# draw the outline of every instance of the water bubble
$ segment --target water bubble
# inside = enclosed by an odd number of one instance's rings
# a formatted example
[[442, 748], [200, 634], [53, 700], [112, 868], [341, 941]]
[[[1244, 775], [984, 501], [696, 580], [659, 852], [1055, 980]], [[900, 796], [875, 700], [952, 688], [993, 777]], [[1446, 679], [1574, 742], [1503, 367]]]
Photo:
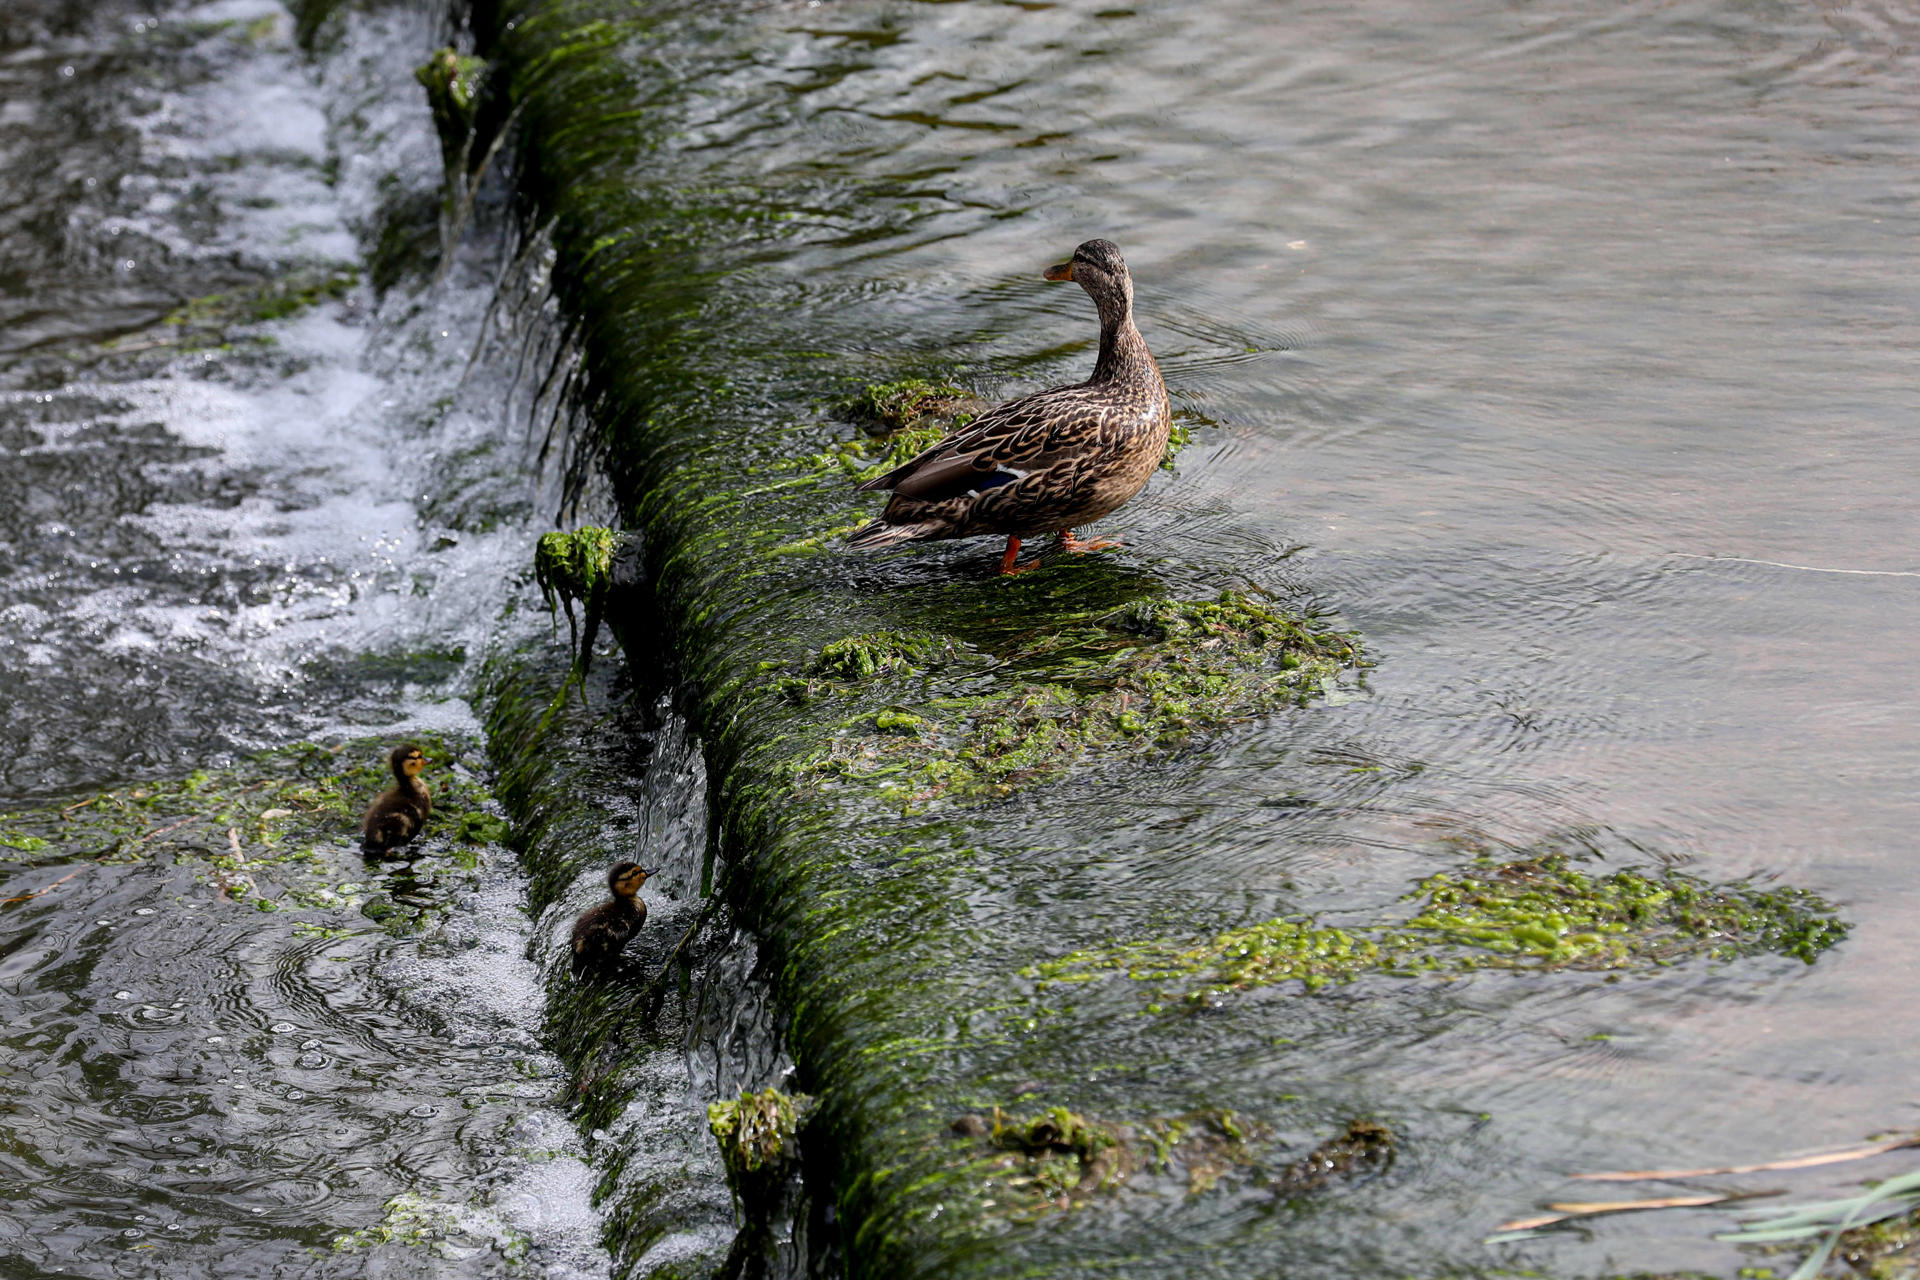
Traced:
[[112, 922], [110, 919], [100, 919], [95, 922], [99, 926], [111, 926]]
[[438, 1109], [430, 1105], [422, 1104], [410, 1109], [408, 1114], [418, 1118], [425, 1118], [437, 1115]]
[[72, 77], [75, 73], [75, 67], [71, 65], [65, 65], [60, 68], [60, 74], [64, 77]]
[[282, 1022], [273, 1024], [269, 1029], [276, 1034], [288, 1034], [298, 1029], [296, 1025], [291, 1023]]
[[149, 916], [155, 914], [155, 908], [136, 908], [133, 913], [135, 916]]
[[308, 1052], [301, 1055], [296, 1061], [296, 1065], [301, 1068], [311, 1070], [321, 1069], [329, 1065], [330, 1059], [324, 1054]]
[[179, 1009], [184, 1007], [186, 1003], [184, 1000], [174, 1002], [169, 1006], [174, 1009]]
[[135, 997], [131, 991], [124, 990], [113, 992], [113, 998], [120, 1000], [129, 1000]]
[[303, 1050], [315, 1050], [321, 1047], [321, 1042], [315, 1039], [311, 1039], [301, 1043], [299, 1048]]
[[210, 1044], [219, 1044], [224, 1043], [224, 1036], [213, 1035], [206, 1038], [206, 1042]]
[[592, 1141], [597, 1142], [602, 1142], [607, 1140], [609, 1136], [606, 1130], [597, 1128], [592, 1130], [589, 1136]]
[[137, 1239], [142, 1237], [146, 1233], [138, 1228], [129, 1227], [121, 1231], [121, 1237], [129, 1239]]
[[302, 1090], [296, 1089], [291, 1089], [284, 1095], [287, 1100], [294, 1101], [302, 1100], [307, 1096]]

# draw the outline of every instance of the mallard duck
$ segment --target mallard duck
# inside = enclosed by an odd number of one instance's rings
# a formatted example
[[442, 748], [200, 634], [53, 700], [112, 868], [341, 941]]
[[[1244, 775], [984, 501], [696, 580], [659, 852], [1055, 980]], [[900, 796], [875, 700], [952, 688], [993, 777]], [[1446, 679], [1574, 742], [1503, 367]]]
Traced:
[[589, 969], [602, 970], [612, 966], [625, 946], [644, 924], [647, 914], [646, 904], [636, 896], [647, 879], [659, 869], [646, 870], [636, 863], [623, 861], [612, 867], [607, 879], [612, 899], [583, 913], [573, 926], [571, 942], [573, 972], [577, 975]]
[[859, 485], [860, 490], [892, 490], [895, 494], [879, 518], [850, 535], [849, 546], [867, 550], [904, 542], [992, 535], [1008, 539], [999, 572], [1012, 574], [1034, 566], [1017, 562], [1022, 540], [1053, 532], [1062, 551], [1081, 552], [1113, 544], [1077, 539], [1074, 529], [1104, 517], [1138, 493], [1162, 462], [1171, 428], [1170, 404], [1159, 370], [1133, 319], [1131, 277], [1116, 245], [1096, 238], [1079, 245], [1070, 261], [1045, 270], [1044, 280], [1079, 282], [1095, 303], [1101, 323], [1099, 354], [1092, 375], [1085, 383], [1055, 388], [999, 405], [894, 470]]
[[362, 850], [372, 856], [382, 855], [410, 841], [421, 829], [432, 808], [428, 788], [418, 777], [427, 760], [418, 744], [408, 742], [395, 747], [389, 754], [389, 766], [396, 784], [378, 796], [367, 809], [362, 824]]

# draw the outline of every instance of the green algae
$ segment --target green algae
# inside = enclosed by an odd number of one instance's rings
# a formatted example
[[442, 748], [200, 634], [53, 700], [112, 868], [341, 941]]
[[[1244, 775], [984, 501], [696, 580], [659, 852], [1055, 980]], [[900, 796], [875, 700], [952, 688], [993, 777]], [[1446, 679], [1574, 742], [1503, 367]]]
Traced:
[[260, 326], [281, 320], [346, 296], [360, 283], [356, 270], [331, 267], [304, 267], [235, 288], [188, 299], [161, 318], [158, 323], [104, 342], [96, 351], [67, 353], [74, 361], [85, 364], [104, 356], [136, 356], [149, 352], [228, 350], [239, 344], [271, 345], [271, 336], [258, 332]]
[[507, 1263], [516, 1264], [527, 1259], [532, 1241], [522, 1232], [504, 1226], [491, 1213], [466, 1205], [438, 1201], [410, 1192], [393, 1197], [385, 1203], [380, 1224], [338, 1235], [331, 1241], [331, 1251], [342, 1254], [389, 1244], [419, 1249], [436, 1258], [452, 1261], [470, 1260], [476, 1244], [485, 1243]]
[[443, 159], [451, 173], [462, 170], [471, 144], [472, 133], [488, 69], [484, 59], [462, 54], [453, 48], [447, 47], [437, 51], [415, 70], [415, 78], [425, 90], [443, 152]]
[[[1042, 991], [1061, 984], [1091, 982], [1116, 971], [1150, 987], [1161, 998], [1198, 999], [1297, 980], [1309, 991], [1404, 963], [1404, 941], [1390, 935], [1378, 941], [1350, 931], [1283, 919], [1233, 929], [1185, 948], [1157, 941], [1141, 941], [1073, 952], [1021, 971]], [[1160, 1012], [1163, 1006], [1157, 1000], [1146, 1007], [1149, 1012]]]
[[1722, 960], [1770, 951], [1809, 963], [1845, 937], [1850, 926], [1834, 917], [1832, 907], [1812, 893], [1792, 888], [1764, 889], [1747, 882], [1717, 885], [1677, 871], [1626, 869], [1595, 877], [1575, 866], [1564, 854], [1548, 853], [1535, 858], [1476, 866], [1459, 873], [1440, 873], [1423, 880], [1415, 891], [1424, 908], [1404, 926], [1448, 946], [1474, 949], [1518, 964], [1585, 969], [1620, 968], [1705, 954]]
[[1819, 896], [1793, 888], [1763, 889], [1745, 881], [1717, 884], [1674, 870], [1623, 869], [1604, 875], [1590, 875], [1561, 852], [1502, 862], [1484, 859], [1464, 869], [1425, 877], [1402, 901], [1416, 904], [1411, 917], [1371, 926], [1327, 927], [1308, 919], [1281, 918], [1240, 926], [1196, 941], [1138, 940], [1075, 951], [1022, 969], [1037, 993], [1123, 974], [1149, 994], [1145, 1013], [1201, 1004], [1235, 993], [1297, 981], [1305, 991], [1351, 982], [1370, 973], [1456, 975], [1479, 970], [1625, 970], [1654, 968], [1692, 959], [1727, 960], [1769, 952], [1809, 962], [1844, 938], [1849, 928]]
[[752, 1177], [777, 1170], [798, 1157], [799, 1133], [814, 1105], [814, 1099], [804, 1094], [785, 1094], [771, 1087], [757, 1092], [742, 1090], [738, 1098], [708, 1104], [708, 1128], [717, 1142], [731, 1182], [737, 1185]]
[[841, 505], [848, 506], [860, 500], [854, 496], [853, 484], [875, 478], [903, 464], [938, 442], [948, 433], [948, 425], [935, 424], [903, 427], [883, 436], [862, 435], [833, 442], [820, 451], [780, 462], [780, 469], [799, 472], [798, 483], [816, 485], [829, 481], [838, 493]]
[[999, 1186], [1014, 1196], [1011, 1203], [1001, 1206], [1005, 1213], [1069, 1207], [1122, 1183], [1138, 1164], [1135, 1150], [1120, 1127], [1090, 1120], [1058, 1105], [1031, 1117], [1014, 1118], [996, 1107], [983, 1125], [987, 1146], [1006, 1154], [996, 1161]]
[[[1307, 701], [1360, 659], [1356, 638], [1243, 593], [1226, 592], [1211, 601], [1143, 600], [1083, 621], [1026, 637], [997, 657], [993, 692], [944, 696], [896, 707], [887, 726], [856, 717], [826, 746], [794, 766], [796, 780], [873, 783], [890, 804], [910, 813], [942, 800], [989, 801], [1066, 775], [1081, 764], [1100, 765], [1168, 753], [1231, 726]], [[878, 732], [857, 732], [864, 723]]]
[[850, 681], [869, 680], [881, 675], [899, 675], [921, 672], [933, 663], [956, 656], [957, 646], [951, 638], [935, 636], [927, 632], [889, 630], [844, 638], [822, 646], [810, 667], [810, 673]]
[[1398, 1143], [1388, 1126], [1369, 1119], [1359, 1118], [1350, 1121], [1342, 1133], [1318, 1146], [1306, 1155], [1282, 1168], [1268, 1180], [1268, 1185], [1281, 1197], [1292, 1197], [1316, 1190], [1336, 1179], [1349, 1178], [1360, 1172], [1385, 1166], [1391, 1159]]
[[914, 427], [924, 418], [947, 418], [949, 427], [962, 425], [982, 407], [982, 401], [958, 386], [916, 378], [909, 378], [898, 381], [868, 384], [844, 406], [844, 412], [855, 422], [879, 435]]
[[1193, 1197], [1212, 1193], [1226, 1181], [1264, 1188], [1278, 1198], [1292, 1198], [1381, 1167], [1389, 1161], [1397, 1143], [1389, 1128], [1372, 1120], [1355, 1119], [1340, 1133], [1290, 1161], [1269, 1155], [1272, 1133], [1230, 1109], [1214, 1108], [1135, 1121], [1097, 1120], [1056, 1105], [1033, 1115], [1013, 1116], [1000, 1109], [961, 1116], [950, 1127], [955, 1135], [974, 1140], [992, 1154], [968, 1167], [987, 1208], [997, 1216], [1018, 1220], [1078, 1208], [1147, 1182], [1155, 1195], [1170, 1182], [1182, 1196]]
[[1835, 1258], [1846, 1266], [1851, 1273], [1867, 1280], [1911, 1280], [1920, 1274], [1920, 1211], [1914, 1211], [1884, 1221], [1842, 1232], [1833, 1252]]
[[[569, 533], [556, 531], [541, 535], [535, 546], [534, 575], [548, 613], [556, 617], [563, 610], [569, 625], [570, 650], [574, 655], [577, 675], [584, 676], [590, 666], [592, 651], [611, 596], [613, 562], [619, 543], [619, 534], [605, 527], [587, 526]], [[578, 602], [584, 617], [577, 625], [573, 608]]]

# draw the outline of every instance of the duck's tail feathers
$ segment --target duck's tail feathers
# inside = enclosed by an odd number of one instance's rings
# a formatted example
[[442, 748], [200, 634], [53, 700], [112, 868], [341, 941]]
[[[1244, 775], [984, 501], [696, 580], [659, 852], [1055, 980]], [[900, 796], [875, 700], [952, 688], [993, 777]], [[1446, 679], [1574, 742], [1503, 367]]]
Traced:
[[925, 524], [889, 524], [882, 520], [876, 520], [848, 535], [847, 546], [861, 550], [877, 549], [905, 542], [924, 539], [933, 536], [936, 526]]
[[404, 815], [395, 813], [375, 817], [368, 822], [363, 833], [362, 847], [365, 852], [384, 853], [407, 842], [413, 833], [413, 826]]

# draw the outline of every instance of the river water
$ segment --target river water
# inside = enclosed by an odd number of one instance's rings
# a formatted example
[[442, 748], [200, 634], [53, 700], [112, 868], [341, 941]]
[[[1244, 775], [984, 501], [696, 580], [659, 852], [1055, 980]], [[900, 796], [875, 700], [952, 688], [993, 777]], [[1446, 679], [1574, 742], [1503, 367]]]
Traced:
[[[686, 191], [754, 185], [789, 212], [751, 283], [772, 342], [945, 367], [995, 396], [1083, 376], [1094, 336], [1086, 299], [1037, 275], [1090, 235], [1117, 240], [1134, 269], [1142, 328], [1197, 439], [1111, 526], [1130, 561], [1181, 587], [1279, 586], [1307, 593], [1362, 634], [1375, 662], [1363, 691], [1147, 780], [1091, 790], [1112, 844], [1089, 883], [1117, 915], [1242, 903], [1365, 918], [1436, 866], [1449, 841], [1518, 848], [1578, 837], [1616, 865], [1675, 863], [1707, 878], [1776, 877], [1836, 900], [1855, 932], [1821, 961], [1696, 965], [1620, 982], [1482, 978], [1405, 1000], [1331, 1007], [1308, 1047], [1210, 1045], [1188, 1065], [1391, 1117], [1403, 1146], [1390, 1178], [1278, 1226], [1238, 1203], [1194, 1239], [1282, 1274], [1470, 1273], [1524, 1265], [1567, 1276], [1692, 1267], [1727, 1275], [1748, 1259], [1710, 1238], [1724, 1214], [1635, 1214], [1542, 1241], [1483, 1246], [1494, 1225], [1580, 1191], [1569, 1172], [1746, 1161], [1918, 1124], [1907, 979], [1920, 957], [1903, 842], [1920, 823], [1920, 518], [1912, 504], [1920, 17], [1896, 5], [1295, 8], [1232, 1], [1199, 5], [790, 3], [677, 14], [654, 49], [679, 129], [660, 165]], [[0, 21], [1, 305], [0, 808], [25, 809], [211, 765], [298, 739], [474, 732], [462, 675], [503, 634], [534, 511], [491, 360], [469, 371], [493, 258], [424, 301], [382, 304], [363, 281], [204, 351], [169, 347], [185, 300], [366, 268], [365, 227], [439, 162], [403, 69], [442, 34], [436, 18], [395, 10], [315, 66], [272, 4], [195, 8], [12, 6]], [[511, 856], [493, 845], [437, 892], [464, 910], [420, 934], [320, 939], [224, 911], [185, 863], [113, 865], [1, 909], [0, 1251], [11, 1274], [470, 1274], [519, 1254], [560, 1275], [603, 1271], [583, 1142], [549, 1103], [566, 1078], [538, 1046], [541, 992]], [[1894, 1158], [1776, 1181], [1808, 1198], [1911, 1166]], [[351, 1233], [394, 1224], [396, 1198], [447, 1247], [354, 1246]], [[47, 852], [5, 865], [0, 898], [38, 891], [72, 868]]]
[[[1409, 1142], [1392, 1176], [1335, 1210], [1276, 1225], [1247, 1205], [1179, 1225], [1210, 1274], [1396, 1274], [1536, 1265], [1558, 1275], [1695, 1267], [1728, 1274], [1745, 1259], [1710, 1238], [1727, 1214], [1635, 1215], [1520, 1244], [1483, 1246], [1493, 1227], [1553, 1199], [1594, 1199], [1569, 1173], [1749, 1161], [1914, 1125], [1920, 1099], [1902, 1070], [1920, 1044], [1907, 1008], [1920, 904], [1901, 869], [1920, 808], [1914, 411], [1916, 14], [1897, 6], [1637, 5], [1310, 7], [1229, 4], [806, 4], [718, 13], [673, 6], [631, 54], [638, 91], [667, 116], [644, 179], [657, 194], [733, 192], [768, 233], [723, 259], [738, 345], [827, 353], [872, 371], [943, 369], [996, 398], [1085, 376], [1095, 332], [1085, 297], [1039, 283], [1040, 269], [1095, 234], [1118, 241], [1134, 270], [1141, 325], [1198, 437], [1168, 474], [1102, 528], [1128, 544], [1117, 556], [1182, 592], [1250, 584], [1304, 592], [1358, 630], [1376, 662], [1363, 693], [1163, 770], [988, 819], [1035, 851], [1059, 841], [1056, 870], [968, 896], [978, 936], [1022, 939], [1092, 921], [1297, 910], [1364, 921], [1460, 848], [1590, 847], [1606, 866], [1675, 864], [1712, 880], [1776, 878], [1839, 902], [1855, 933], [1822, 961], [1689, 966], [1639, 980], [1481, 981], [1308, 1015], [1315, 1029], [1292, 1048], [1201, 1039], [1172, 1071], [1395, 1116]], [[925, 590], [932, 565], [969, 575], [992, 553], [976, 544], [848, 568], [855, 581]], [[1912, 1165], [1892, 1158], [1777, 1182], [1809, 1198]], [[1090, 1249], [1152, 1236], [1153, 1224], [1080, 1225]], [[806, 412], [778, 402], [764, 409], [769, 432]]]
[[[528, 593], [522, 569], [537, 492], [505, 407], [511, 363], [498, 358], [467, 374], [503, 241], [479, 234], [441, 289], [416, 264], [402, 289], [378, 296], [366, 250], [387, 226], [432, 235], [440, 151], [410, 69], [444, 36], [444, 15], [394, 5], [336, 26], [321, 59], [296, 48], [294, 16], [277, 4], [224, 0], [211, 5], [18, 3], [0, 21], [0, 685], [0, 1182], [0, 1275], [133, 1276], [607, 1274], [586, 1151], [565, 1110], [570, 1077], [544, 1046], [542, 971], [530, 958], [526, 882], [481, 786], [488, 772], [463, 674], [487, 651], [541, 632], [500, 622]], [[350, 835], [363, 790], [318, 829], [300, 827], [315, 797], [279, 783], [365, 765], [396, 739], [431, 734], [435, 794], [468, 797], [477, 836], [441, 840], [409, 863], [365, 864]], [[254, 754], [304, 739], [338, 748], [271, 759]], [[248, 795], [290, 796], [269, 810]]]

